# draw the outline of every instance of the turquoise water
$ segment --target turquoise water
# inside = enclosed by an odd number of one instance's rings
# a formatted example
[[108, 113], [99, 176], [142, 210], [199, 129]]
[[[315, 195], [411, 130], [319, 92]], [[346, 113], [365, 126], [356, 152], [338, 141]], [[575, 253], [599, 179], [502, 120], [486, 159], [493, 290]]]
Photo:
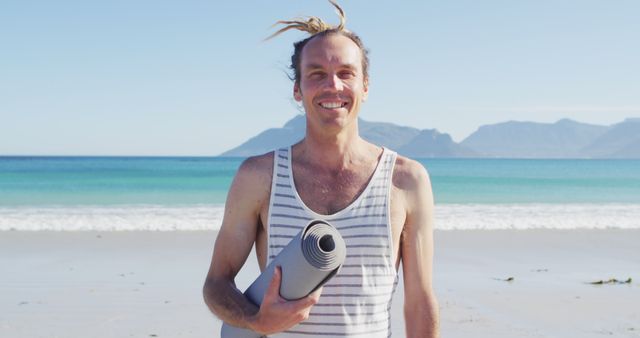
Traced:
[[420, 162], [427, 167], [431, 176], [436, 203], [552, 203], [556, 204], [577, 203], [640, 203], [640, 160], [561, 160], [499, 159], [425, 159]]
[[138, 204], [173, 205], [211, 203], [224, 203], [227, 190], [241, 160], [230, 158], [203, 158], [123, 157], [0, 157], [0, 205], [10, 206], [21, 205], [105, 205]]
[[[131, 205], [142, 204], [165, 205], [222, 204], [233, 177], [242, 159], [216, 157], [0, 157], [0, 206], [79, 205]], [[436, 203], [447, 204], [552, 203], [556, 204], [585, 203], [640, 203], [640, 160], [548, 160], [486, 159], [421, 159], [430, 172]]]

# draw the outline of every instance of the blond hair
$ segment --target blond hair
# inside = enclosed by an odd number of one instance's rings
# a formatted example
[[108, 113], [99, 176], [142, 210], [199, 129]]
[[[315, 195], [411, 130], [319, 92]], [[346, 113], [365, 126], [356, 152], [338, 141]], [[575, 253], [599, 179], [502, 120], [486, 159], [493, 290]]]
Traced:
[[311, 35], [316, 35], [316, 34], [331, 30], [341, 31], [345, 29], [346, 16], [344, 10], [333, 0], [328, 0], [336, 9], [340, 19], [339, 25], [334, 27], [328, 24], [318, 17], [312, 16], [306, 17], [306, 21], [304, 18], [299, 18], [291, 20], [281, 20], [276, 22], [272, 27], [279, 25], [286, 25], [265, 39], [266, 41], [288, 30], [295, 29], [309, 33]]
[[362, 68], [364, 80], [368, 81], [368, 72], [369, 64], [368, 51], [358, 35], [350, 31], [345, 28], [346, 16], [344, 10], [337, 4], [335, 0], [328, 0], [336, 9], [340, 19], [340, 23], [336, 26], [331, 26], [318, 17], [312, 16], [290, 20], [281, 20], [276, 22], [273, 26], [280, 25], [286, 25], [265, 39], [268, 40], [288, 30], [295, 29], [309, 33], [312, 36], [294, 43], [294, 52], [291, 58], [291, 63], [290, 67], [294, 73], [291, 79], [297, 84], [299, 84], [300, 78], [300, 65], [302, 50], [307, 43], [313, 38], [325, 36], [331, 34], [338, 34], [349, 38], [358, 46], [361, 51], [362, 57]]

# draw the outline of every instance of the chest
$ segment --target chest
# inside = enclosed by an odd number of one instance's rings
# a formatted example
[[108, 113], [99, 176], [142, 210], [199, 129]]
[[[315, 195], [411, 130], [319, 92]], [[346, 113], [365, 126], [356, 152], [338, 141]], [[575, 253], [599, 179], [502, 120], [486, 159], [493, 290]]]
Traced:
[[299, 196], [307, 207], [320, 214], [333, 214], [347, 207], [357, 199], [365, 190], [375, 170], [375, 166], [363, 166], [335, 172], [316, 170], [301, 165], [293, 167], [294, 184]]
[[[295, 189], [302, 203], [315, 212], [326, 215], [334, 214], [348, 207], [364, 194], [372, 193], [382, 180], [386, 188], [390, 183], [389, 208], [393, 248], [397, 268], [400, 257], [400, 239], [406, 215], [404, 208], [402, 195], [387, 178], [382, 177], [386, 167], [381, 167], [376, 175], [376, 163], [338, 172], [326, 172], [294, 163], [288, 172], [282, 170], [278, 172], [280, 179], [276, 182], [288, 186], [293, 175], [291, 187], [277, 188], [278, 189], [285, 189], [278, 192], [285, 194], [290, 194], [294, 192], [286, 189]], [[265, 229], [257, 234], [256, 249], [262, 269], [265, 265], [268, 245], [266, 235], [269, 232]], [[261, 218], [262, 228], [268, 225], [269, 202], [262, 207]], [[372, 190], [368, 192], [367, 187], [371, 185]]]

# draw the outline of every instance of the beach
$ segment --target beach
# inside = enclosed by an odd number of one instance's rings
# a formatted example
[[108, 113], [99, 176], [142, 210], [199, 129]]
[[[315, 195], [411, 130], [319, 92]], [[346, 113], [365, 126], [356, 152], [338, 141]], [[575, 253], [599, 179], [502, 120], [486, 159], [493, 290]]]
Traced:
[[[208, 266], [217, 231], [2, 231], [0, 238], [0, 337], [218, 337], [221, 322], [209, 312], [202, 300], [201, 288]], [[577, 230], [530, 229], [526, 230], [436, 230], [435, 235], [434, 284], [440, 305], [442, 337], [640, 337], [640, 258], [638, 247], [640, 233], [639, 229]], [[404, 337], [402, 280], [392, 306], [393, 337]], [[259, 272], [252, 254], [237, 279], [238, 288], [245, 289]], [[623, 282], [632, 277], [631, 283], [589, 284], [600, 280], [607, 282], [611, 277]]]

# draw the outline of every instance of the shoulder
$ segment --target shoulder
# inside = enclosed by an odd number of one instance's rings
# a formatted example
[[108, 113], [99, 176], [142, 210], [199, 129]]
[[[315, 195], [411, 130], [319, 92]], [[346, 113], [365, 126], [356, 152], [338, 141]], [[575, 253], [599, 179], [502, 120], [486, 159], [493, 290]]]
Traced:
[[393, 173], [393, 186], [404, 191], [411, 191], [419, 188], [430, 187], [430, 182], [429, 175], [426, 168], [422, 164], [415, 160], [399, 155], [396, 157], [395, 167]]
[[264, 197], [264, 195], [268, 196], [271, 188], [271, 181], [273, 169], [274, 152], [270, 152], [261, 155], [253, 156], [247, 158], [242, 162], [237, 171], [230, 190], [236, 190], [242, 193], [242, 195], [252, 194], [257, 197]]
[[238, 169], [236, 176], [238, 177], [250, 179], [259, 179], [264, 177], [262, 176], [268, 176], [270, 177], [273, 170], [274, 152], [272, 151], [261, 155], [253, 156], [247, 158], [243, 161]]
[[272, 151], [261, 155], [253, 156], [246, 158], [241, 164], [237, 172], [236, 177], [242, 179], [250, 180], [254, 182], [257, 180], [262, 180], [266, 179], [270, 181], [273, 169], [274, 159], [274, 152]]
[[408, 215], [413, 214], [414, 211], [429, 211], [433, 202], [433, 198], [431, 184], [427, 169], [419, 162], [403, 156], [397, 156], [392, 178], [393, 188], [401, 198], [402, 204]]

